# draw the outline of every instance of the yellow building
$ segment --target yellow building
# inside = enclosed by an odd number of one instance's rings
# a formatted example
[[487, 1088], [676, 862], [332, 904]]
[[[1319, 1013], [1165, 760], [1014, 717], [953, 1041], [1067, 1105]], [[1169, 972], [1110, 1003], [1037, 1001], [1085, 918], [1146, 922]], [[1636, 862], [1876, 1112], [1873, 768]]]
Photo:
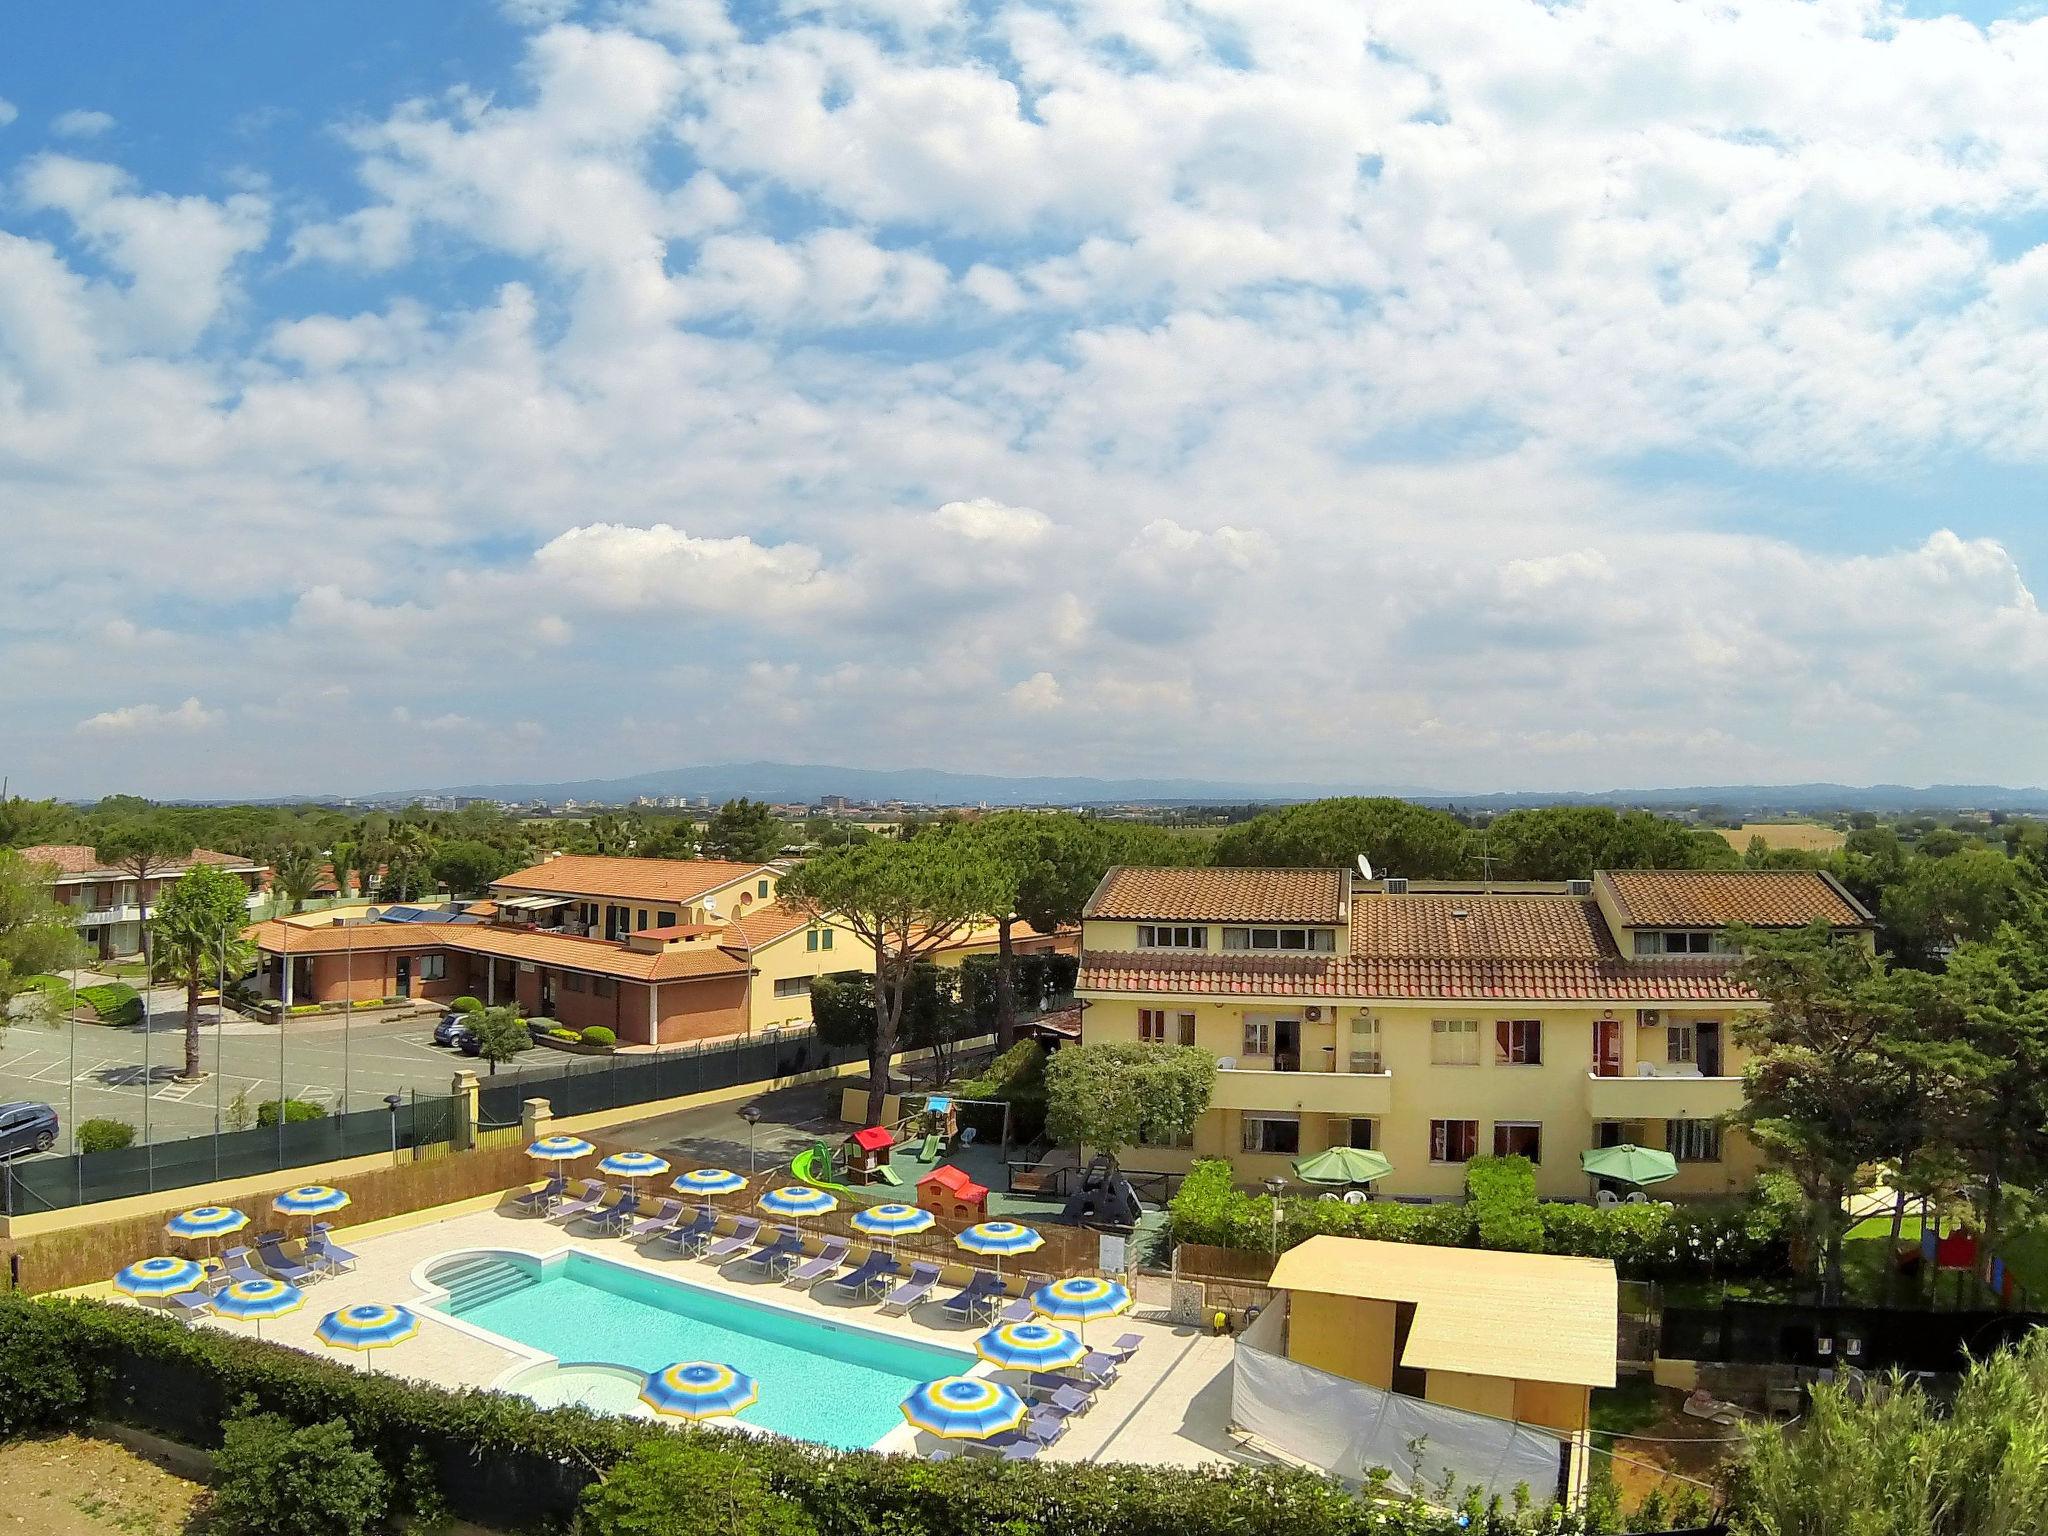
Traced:
[[1464, 884], [1364, 880], [1338, 869], [1118, 869], [1109, 870], [1084, 909], [1080, 980], [1084, 1040], [1156, 1040], [1203, 1047], [1220, 1061], [1213, 1102], [1186, 1146], [1133, 1148], [1132, 1167], [1173, 1170], [1198, 1157], [1229, 1157], [1246, 1183], [1287, 1172], [1295, 1158], [1344, 1143], [1379, 1150], [1395, 1168], [1377, 1187], [1382, 1194], [1447, 1197], [1462, 1194], [1465, 1162], [1486, 1152], [1530, 1157], [1542, 1196], [1585, 1196], [1582, 1151], [1623, 1142], [1666, 1148], [1679, 1160], [1679, 1175], [1658, 1194], [1715, 1194], [1745, 1187], [1761, 1163], [1755, 1148], [1719, 1120], [1739, 1107], [1744, 1059], [1731, 1025], [1755, 1000], [1731, 975], [1736, 959], [1721, 934], [1729, 923], [1784, 929], [1818, 921], [1870, 940], [1875, 920], [1832, 876], [1810, 871], [1615, 871], [1576, 882]]
[[1281, 1256], [1270, 1283], [1286, 1297], [1286, 1356], [1300, 1364], [1427, 1402], [1552, 1430], [1575, 1441], [1571, 1483], [1578, 1484], [1590, 1417], [1590, 1390], [1615, 1385], [1618, 1306], [1616, 1272], [1609, 1261], [1315, 1236]]
[[493, 915], [502, 920], [526, 922], [545, 930], [622, 942], [633, 933], [656, 929], [720, 926], [774, 901], [780, 875], [772, 865], [700, 859], [670, 860], [588, 855], [560, 855], [492, 882]]
[[723, 948], [748, 960], [752, 968], [749, 998], [750, 1030], [811, 1023], [810, 983], [817, 975], [844, 972], [874, 973], [873, 950], [840, 921], [815, 917], [796, 907], [773, 903], [755, 908], [726, 925]]

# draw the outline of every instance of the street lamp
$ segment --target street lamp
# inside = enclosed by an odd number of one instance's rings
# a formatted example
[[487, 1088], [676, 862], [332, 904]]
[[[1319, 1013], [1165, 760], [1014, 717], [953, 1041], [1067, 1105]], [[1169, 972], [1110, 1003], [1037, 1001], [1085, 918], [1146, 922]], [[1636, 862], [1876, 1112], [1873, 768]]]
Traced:
[[384, 1096], [384, 1102], [390, 1114], [390, 1146], [394, 1157], [398, 1149], [398, 1136], [397, 1123], [398, 1111], [402, 1102], [402, 1096], [398, 1093], [394, 1092]]
[[1277, 1259], [1281, 1217], [1280, 1198], [1286, 1187], [1285, 1179], [1277, 1175], [1266, 1178], [1264, 1186], [1270, 1198], [1272, 1210], [1272, 1225], [1271, 1250], [1273, 1257]]
[[749, 1170], [751, 1176], [756, 1170], [755, 1143], [755, 1128], [762, 1116], [760, 1109], [749, 1104], [740, 1111], [740, 1116], [747, 1123], [749, 1142]]

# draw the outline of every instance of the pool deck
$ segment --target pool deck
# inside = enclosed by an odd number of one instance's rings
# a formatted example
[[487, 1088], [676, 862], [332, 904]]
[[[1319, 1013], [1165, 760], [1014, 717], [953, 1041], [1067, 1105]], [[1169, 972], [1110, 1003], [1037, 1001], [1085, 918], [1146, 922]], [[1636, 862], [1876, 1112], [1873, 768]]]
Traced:
[[[413, 1304], [428, 1296], [417, 1337], [368, 1356], [367, 1368], [453, 1387], [485, 1387], [546, 1356], [442, 1317], [430, 1309], [434, 1291], [419, 1278], [428, 1264], [464, 1250], [493, 1250], [537, 1256], [574, 1249], [701, 1286], [967, 1351], [985, 1324], [963, 1324], [929, 1303], [907, 1318], [882, 1315], [873, 1302], [848, 1301], [822, 1283], [814, 1293], [792, 1289], [737, 1260], [721, 1270], [696, 1259], [642, 1253], [624, 1240], [562, 1230], [561, 1224], [493, 1210], [459, 1215], [373, 1237], [338, 1236], [360, 1259], [354, 1270], [309, 1286], [303, 1309], [260, 1324], [263, 1339], [361, 1364], [365, 1357], [328, 1349], [313, 1336], [320, 1317], [336, 1308], [360, 1302]], [[1145, 1340], [1134, 1357], [1041, 1460], [1136, 1462], [1187, 1466], [1255, 1460], [1227, 1435], [1231, 1340], [1168, 1324], [1147, 1302], [1142, 1282], [1134, 1312], [1089, 1325], [1088, 1336], [1107, 1341], [1128, 1330]], [[254, 1335], [256, 1324], [210, 1319], [204, 1325]]]

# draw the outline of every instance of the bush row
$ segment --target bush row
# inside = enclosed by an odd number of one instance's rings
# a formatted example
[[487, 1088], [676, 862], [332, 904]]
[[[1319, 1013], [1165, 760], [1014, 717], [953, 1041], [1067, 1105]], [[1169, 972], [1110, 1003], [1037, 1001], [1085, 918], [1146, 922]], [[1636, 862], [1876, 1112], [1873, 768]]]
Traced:
[[1519, 1518], [1504, 1508], [1438, 1512], [1415, 1503], [1363, 1499], [1333, 1481], [1299, 1470], [1240, 1466], [1193, 1469], [1113, 1464], [1029, 1465], [960, 1460], [939, 1464], [706, 1429], [678, 1429], [571, 1408], [543, 1409], [523, 1398], [484, 1391], [452, 1391], [379, 1372], [365, 1373], [287, 1348], [182, 1324], [138, 1307], [0, 1296], [0, 1436], [37, 1432], [100, 1417], [210, 1449], [222, 1445], [223, 1426], [251, 1413], [276, 1416], [260, 1433], [276, 1448], [286, 1433], [342, 1422], [352, 1438], [318, 1435], [330, 1463], [367, 1451], [411, 1508], [442, 1504], [457, 1517], [524, 1526], [561, 1525], [585, 1507], [584, 1531], [600, 1536], [721, 1526], [648, 1522], [634, 1516], [629, 1471], [614, 1496], [585, 1494], [628, 1463], [675, 1461], [668, 1446], [704, 1453], [675, 1494], [703, 1502], [725, 1481], [764, 1489], [782, 1513], [772, 1528], [864, 1536], [974, 1536], [1027, 1531], [1049, 1536], [1420, 1536], [1587, 1528], [1574, 1517]]
[[143, 1014], [143, 1001], [135, 988], [124, 982], [109, 982], [79, 988], [75, 995], [79, 1001], [92, 1009], [101, 1023], [116, 1026], [123, 1026], [139, 1022]]
[[[1479, 1158], [1467, 1166], [1468, 1202], [1415, 1205], [1379, 1201], [1357, 1206], [1309, 1197], [1281, 1197], [1281, 1244], [1288, 1247], [1320, 1234], [1437, 1245], [1498, 1247], [1612, 1260], [1624, 1278], [1648, 1279], [1781, 1273], [1800, 1205], [1780, 1177], [1765, 1176], [1747, 1200], [1666, 1206], [1658, 1203], [1605, 1208], [1535, 1199], [1532, 1170], [1524, 1159]], [[1197, 1161], [1170, 1205], [1174, 1240], [1262, 1252], [1272, 1243], [1273, 1207], [1270, 1196], [1250, 1196], [1238, 1188], [1228, 1161]]]

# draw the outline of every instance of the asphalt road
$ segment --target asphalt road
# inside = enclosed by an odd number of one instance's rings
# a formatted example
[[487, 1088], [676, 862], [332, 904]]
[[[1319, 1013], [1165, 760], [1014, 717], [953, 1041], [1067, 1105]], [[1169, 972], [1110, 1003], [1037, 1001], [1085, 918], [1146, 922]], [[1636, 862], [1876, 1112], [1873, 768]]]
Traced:
[[391, 1092], [447, 1093], [455, 1070], [479, 1065], [430, 1042], [435, 1012], [345, 1026], [337, 1019], [293, 1020], [285, 1029], [281, 1054], [279, 1029], [232, 1016], [217, 1025], [209, 1008], [201, 1013], [201, 1062], [208, 1076], [197, 1084], [177, 1081], [185, 1057], [182, 1007], [174, 1015], [157, 1017], [151, 1031], [86, 1024], [44, 1025], [16, 1020], [0, 1036], [0, 1102], [34, 1099], [54, 1106], [64, 1129], [53, 1154], [69, 1151], [71, 1124], [97, 1117], [122, 1119], [143, 1132], [145, 1084], [149, 1140], [168, 1140], [213, 1133], [217, 1117], [241, 1092], [250, 1106], [277, 1096], [281, 1075], [289, 1096], [319, 1102], [332, 1113], [341, 1112], [344, 1086], [350, 1110], [376, 1109]]

